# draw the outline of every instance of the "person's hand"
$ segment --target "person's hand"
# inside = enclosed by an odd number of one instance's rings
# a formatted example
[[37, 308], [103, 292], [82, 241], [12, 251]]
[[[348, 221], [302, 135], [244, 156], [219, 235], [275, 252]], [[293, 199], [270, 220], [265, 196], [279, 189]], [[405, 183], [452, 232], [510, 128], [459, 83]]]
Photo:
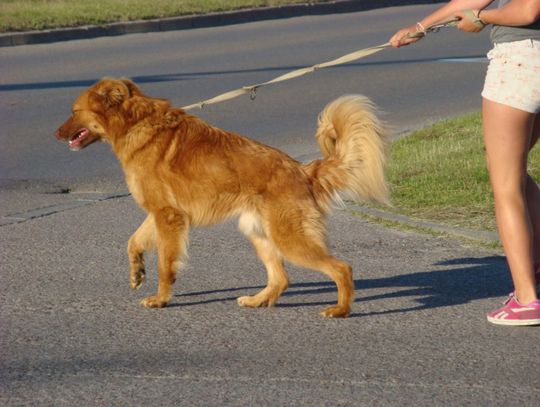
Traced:
[[457, 25], [457, 28], [463, 31], [468, 32], [479, 32], [487, 25], [482, 20], [478, 18], [479, 10], [475, 9], [469, 9], [456, 12], [454, 16], [460, 19]]
[[419, 24], [418, 24], [405, 28], [398, 31], [390, 38], [389, 42], [392, 47], [398, 48], [402, 46], [405, 46], [418, 41], [425, 36], [425, 32], [422, 29]]

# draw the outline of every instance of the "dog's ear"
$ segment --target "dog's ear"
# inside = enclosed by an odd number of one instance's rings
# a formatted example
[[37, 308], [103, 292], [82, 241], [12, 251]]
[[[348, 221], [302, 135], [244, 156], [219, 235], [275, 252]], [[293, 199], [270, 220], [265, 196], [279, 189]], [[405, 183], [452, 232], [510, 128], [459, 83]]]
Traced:
[[[101, 97], [103, 104], [106, 108], [116, 107], [122, 104], [125, 100], [129, 99], [132, 95], [130, 88], [127, 83], [122, 80], [104, 79], [99, 83], [98, 88], [96, 93]], [[132, 82], [131, 84], [135, 86]]]
[[142, 93], [139, 88], [134, 82], [127, 78], [121, 78], [120, 81], [124, 83], [127, 87], [130, 93], [130, 96], [142, 96]]
[[134, 120], [139, 120], [146, 116], [151, 115], [154, 111], [154, 105], [152, 101], [144, 97], [139, 96], [135, 96], [125, 103], [122, 108], [123, 112], [125, 112], [126, 116]]
[[170, 104], [167, 100], [150, 98], [143, 96], [134, 96], [123, 103], [122, 109], [125, 113], [127, 117], [129, 117], [134, 120], [140, 120], [145, 117], [149, 116], [157, 112], [166, 112], [170, 105]]

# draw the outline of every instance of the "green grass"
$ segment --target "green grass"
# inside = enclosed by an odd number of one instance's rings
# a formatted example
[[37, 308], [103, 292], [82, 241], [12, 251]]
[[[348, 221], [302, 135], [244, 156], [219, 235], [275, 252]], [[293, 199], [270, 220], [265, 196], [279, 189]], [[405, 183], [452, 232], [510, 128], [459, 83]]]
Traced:
[[[440, 122], [430, 127], [416, 132], [407, 137], [394, 142], [391, 148], [391, 159], [388, 171], [388, 178], [392, 187], [392, 201], [395, 207], [391, 210], [414, 218], [435, 221], [454, 226], [483, 230], [496, 230], [494, 215], [493, 202], [485, 160], [482, 138], [480, 113]], [[536, 180], [540, 180], [540, 149], [536, 148], [530, 155], [529, 172]]]
[[28, 0], [0, 0], [0, 32], [14, 31], [33, 30], [84, 25], [100, 25], [111, 22], [156, 18], [205, 13], [217, 11], [227, 11], [243, 8], [267, 6], [279, 6], [296, 3], [309, 3], [324, 2], [325, 0], [168, 0]]

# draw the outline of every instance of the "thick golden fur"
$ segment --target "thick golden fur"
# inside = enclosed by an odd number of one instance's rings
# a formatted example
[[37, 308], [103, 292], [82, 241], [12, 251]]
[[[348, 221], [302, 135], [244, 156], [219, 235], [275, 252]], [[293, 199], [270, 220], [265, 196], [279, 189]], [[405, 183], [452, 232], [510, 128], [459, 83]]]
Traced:
[[157, 245], [159, 285], [157, 294], [141, 301], [145, 307], [163, 307], [170, 301], [177, 268], [186, 252], [188, 229], [192, 226], [212, 224], [233, 217], [239, 217], [239, 228], [251, 241], [267, 270], [269, 284], [254, 296], [239, 297], [238, 304], [248, 307], [272, 306], [288, 285], [288, 277], [283, 265], [285, 259], [297, 265], [324, 272], [337, 284], [338, 303], [324, 310], [321, 314], [331, 317], [344, 317], [349, 314], [354, 292], [351, 266], [328, 253], [325, 241], [325, 216], [330, 211], [333, 201], [340, 201], [340, 193], [383, 202], [387, 201], [387, 190], [383, 170], [385, 160], [384, 131], [369, 100], [362, 96], [345, 96], [329, 104], [320, 115], [316, 137], [325, 158], [304, 165], [275, 149], [241, 136], [214, 127], [180, 109], [171, 107], [169, 101], [146, 97], [132, 81], [105, 78], [82, 93], [73, 104], [72, 115], [57, 131], [56, 138], [70, 142], [70, 149], [79, 150], [98, 140], [109, 142], [122, 165], [127, 183], [135, 200], [149, 215], [129, 240], [130, 281], [133, 288], [137, 288], [145, 281], [144, 251]]

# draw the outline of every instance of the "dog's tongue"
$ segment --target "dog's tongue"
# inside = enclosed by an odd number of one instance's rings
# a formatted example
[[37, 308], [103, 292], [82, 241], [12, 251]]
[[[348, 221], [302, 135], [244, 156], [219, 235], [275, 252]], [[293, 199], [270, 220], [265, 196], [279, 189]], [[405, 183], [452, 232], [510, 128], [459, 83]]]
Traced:
[[72, 150], [76, 151], [81, 149], [82, 145], [81, 144], [83, 140], [89, 136], [89, 132], [88, 129], [84, 128], [78, 131], [69, 142], [69, 148]]

